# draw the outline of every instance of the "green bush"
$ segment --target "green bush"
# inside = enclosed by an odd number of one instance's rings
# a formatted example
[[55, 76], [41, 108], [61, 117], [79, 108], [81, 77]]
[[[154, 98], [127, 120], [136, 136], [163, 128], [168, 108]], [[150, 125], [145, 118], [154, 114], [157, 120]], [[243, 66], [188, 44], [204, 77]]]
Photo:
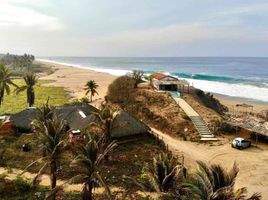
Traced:
[[88, 97], [82, 97], [80, 100], [81, 103], [90, 103], [90, 101]]
[[135, 86], [136, 81], [132, 78], [128, 76], [121, 76], [116, 79], [110, 84], [108, 88], [107, 99], [115, 103], [120, 103], [128, 101], [131, 93]]
[[25, 192], [29, 192], [31, 189], [31, 185], [29, 181], [25, 180], [21, 177], [16, 177], [16, 179], [14, 181], [15, 187], [17, 191], [18, 189], [18, 191], [23, 193]]
[[210, 93], [206, 93], [201, 90], [197, 89], [196, 89], [195, 93], [199, 98], [201, 101], [205, 106], [214, 110], [218, 113], [221, 114], [225, 114], [223, 113], [228, 112], [228, 107], [227, 107], [220, 103], [220, 101], [213, 96], [214, 95]]

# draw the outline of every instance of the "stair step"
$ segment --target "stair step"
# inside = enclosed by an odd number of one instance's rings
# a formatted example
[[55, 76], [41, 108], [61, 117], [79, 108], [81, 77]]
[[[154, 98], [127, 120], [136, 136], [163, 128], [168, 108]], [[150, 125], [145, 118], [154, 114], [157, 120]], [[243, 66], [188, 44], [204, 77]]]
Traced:
[[201, 138], [215, 138], [215, 136], [213, 135], [201, 135]]
[[218, 139], [216, 138], [202, 138], [199, 140], [204, 141], [218, 141]]

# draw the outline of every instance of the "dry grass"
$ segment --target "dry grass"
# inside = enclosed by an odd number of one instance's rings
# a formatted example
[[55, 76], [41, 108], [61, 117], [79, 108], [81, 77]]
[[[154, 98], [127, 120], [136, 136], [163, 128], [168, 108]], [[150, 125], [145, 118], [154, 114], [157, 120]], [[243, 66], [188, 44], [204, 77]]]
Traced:
[[[137, 179], [140, 177], [142, 170], [146, 163], [152, 164], [152, 158], [156, 155], [163, 151], [157, 144], [155, 140], [149, 136], [145, 135], [140, 138], [127, 143], [121, 144], [111, 153], [109, 161], [104, 161], [104, 162], [101, 168], [101, 172], [105, 178], [108, 185], [112, 187], [119, 187], [125, 190], [130, 190], [133, 194], [140, 189], [134, 184], [131, 181], [123, 179], [122, 175], [125, 175]], [[38, 142], [33, 135], [29, 134], [30, 135], [22, 135], [18, 137], [5, 136], [0, 139], [0, 144], [5, 152], [4, 160], [0, 161], [0, 166], [9, 168], [13, 168], [24, 169], [27, 165], [36, 160], [42, 156], [38, 146]], [[59, 179], [68, 179], [72, 177], [79, 172], [80, 168], [69, 168], [70, 163], [73, 158], [73, 154], [67, 150], [64, 155], [64, 157], [61, 162], [60, 168], [58, 172]], [[32, 150], [29, 152], [23, 152], [21, 146], [25, 143], [30, 143]], [[28, 170], [36, 173], [40, 169], [40, 165], [35, 165]]]
[[188, 134], [188, 139], [194, 139], [197, 135], [193, 126], [193, 125], [189, 119], [185, 117], [185, 114], [180, 108], [175, 101], [171, 98], [169, 94], [165, 93], [158, 93], [151, 90], [141, 89], [137, 89], [132, 92], [128, 102], [117, 104], [113, 104], [119, 107], [144, 122], [148, 125], [162, 131], [163, 132], [175, 136], [181, 136], [183, 132], [186, 127], [189, 129]]

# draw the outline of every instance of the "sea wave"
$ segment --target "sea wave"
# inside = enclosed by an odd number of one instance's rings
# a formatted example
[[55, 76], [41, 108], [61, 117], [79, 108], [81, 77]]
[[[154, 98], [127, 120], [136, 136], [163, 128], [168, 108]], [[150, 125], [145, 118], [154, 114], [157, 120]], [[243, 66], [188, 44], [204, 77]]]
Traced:
[[241, 83], [246, 84], [253, 85], [261, 87], [267, 87], [267, 83], [262, 81], [267, 81], [256, 77], [246, 78], [241, 78], [226, 76], [221, 76], [209, 75], [204, 73], [196, 74], [178, 73], [173, 74], [180, 78], [187, 78], [191, 79], [204, 80], [220, 82], [229, 83]]
[[261, 87], [253, 85], [240, 83], [226, 83], [214, 81], [201, 80], [193, 79], [186, 79], [189, 83], [195, 87], [207, 92], [209, 92], [221, 94], [236, 97], [246, 98], [265, 102], [268, 102], [268, 88], [266, 87]]
[[[236, 97], [246, 98], [266, 102], [268, 102], [268, 84], [265, 82], [260, 82], [247, 80], [224, 76], [213, 76], [202, 73], [203, 74], [197, 74], [175, 73], [164, 72], [162, 73], [173, 75], [185, 79], [193, 86], [204, 91], [209, 92]], [[60, 62], [52, 60], [44, 59], [38, 59], [36, 60], [47, 62], [58, 64], [66, 65], [79, 68], [97, 71], [98, 72], [102, 72], [117, 76], [122, 76], [132, 71], [130, 70], [111, 69], [105, 68], [101, 68], [93, 66], [82, 66], [78, 64]], [[153, 71], [145, 71], [150, 74], [155, 72]]]
[[37, 59], [37, 61], [46, 62], [57, 64], [65, 65], [78, 68], [89, 70], [94, 70], [92, 71], [107, 73], [115, 76], [119, 76], [126, 75], [126, 74], [132, 72], [129, 70], [114, 69], [102, 68], [97, 67], [90, 65], [92, 66], [83, 66], [79, 64], [69, 63], [62, 62], [46, 59]]

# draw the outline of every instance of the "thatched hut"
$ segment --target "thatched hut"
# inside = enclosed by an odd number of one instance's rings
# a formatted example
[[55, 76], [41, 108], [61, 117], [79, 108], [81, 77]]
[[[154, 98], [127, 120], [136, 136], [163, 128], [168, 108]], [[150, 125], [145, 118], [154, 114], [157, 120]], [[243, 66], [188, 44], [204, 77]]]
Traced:
[[113, 138], [117, 138], [134, 135], [143, 134], [147, 132], [148, 131], [148, 127], [143, 123], [130, 115], [127, 113], [123, 111], [121, 111], [115, 120], [114, 125], [114, 127], [119, 127], [113, 129], [111, 135]]
[[[68, 105], [59, 107], [55, 107], [55, 112], [57, 116], [61, 119], [65, 121], [69, 129], [80, 132], [84, 128], [92, 122], [96, 121], [96, 117], [92, 114], [98, 112], [98, 109], [90, 105], [86, 104], [78, 104], [76, 105]], [[127, 113], [123, 111], [121, 111], [115, 120], [114, 126], [119, 128], [113, 129], [112, 134], [112, 138], [117, 138], [134, 135], [146, 133], [148, 131], [148, 127], [144, 124]], [[31, 122], [35, 119], [38, 113], [38, 110], [34, 108], [30, 108], [10, 116], [10, 121], [15, 125], [19, 132], [23, 133], [27, 133], [32, 132], [31, 126]]]
[[[90, 123], [91, 117], [89, 117], [93, 112], [97, 112], [98, 110], [94, 107], [90, 105], [86, 104], [78, 104], [74, 105], [69, 105], [57, 107], [55, 107], [55, 111], [57, 116], [61, 119], [65, 120], [69, 128], [74, 129], [78, 129]], [[10, 121], [12, 121], [18, 130], [18, 131], [23, 133], [32, 132], [31, 126], [31, 122], [37, 117], [38, 111], [37, 109], [33, 108], [28, 108], [28, 109], [12, 115], [10, 117]]]
[[37, 109], [33, 108], [29, 108], [27, 109], [15, 114], [12, 114], [10, 117], [10, 121], [13, 122], [14, 126], [17, 128], [18, 132], [22, 132], [20, 133], [27, 132], [25, 133], [31, 132], [31, 123], [36, 117], [38, 113]]

